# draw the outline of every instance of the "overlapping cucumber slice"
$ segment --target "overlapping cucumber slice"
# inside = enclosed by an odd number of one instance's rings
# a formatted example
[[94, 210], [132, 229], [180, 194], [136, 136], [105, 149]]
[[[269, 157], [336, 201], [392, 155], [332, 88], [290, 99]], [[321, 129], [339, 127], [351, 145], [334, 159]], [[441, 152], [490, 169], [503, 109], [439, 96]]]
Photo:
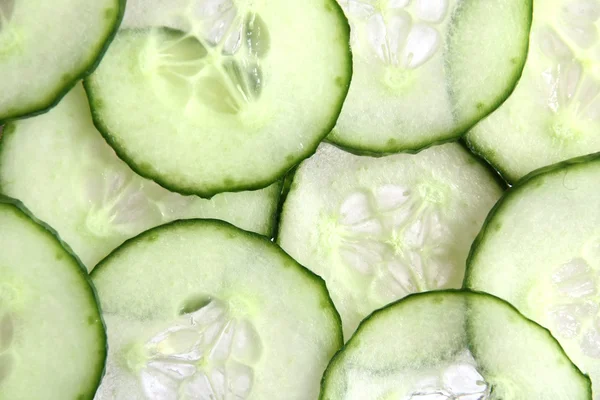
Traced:
[[600, 25], [600, 3], [596, 0], [550, 0], [535, 4], [530, 50], [522, 78], [512, 96], [494, 113], [475, 127], [467, 137], [472, 148], [482, 155], [501, 171], [507, 180], [514, 182], [533, 170], [571, 158], [600, 151], [600, 137], [597, 133], [600, 129], [600, 40], [598, 32]]
[[549, 399], [562, 400], [591, 399], [590, 381], [571, 362], [555, 339], [543, 328], [519, 314], [511, 305], [487, 294], [455, 291], [440, 291], [413, 295], [377, 311], [361, 324], [358, 330], [342, 351], [337, 354], [330, 364], [323, 379], [322, 400], [543, 400]]
[[0, 122], [19, 117], [42, 112], [55, 105], [77, 81], [92, 71], [109, 44], [121, 21], [125, 7], [125, 0], [0, 0]]
[[471, 0], [339, 0], [349, 20], [352, 29], [353, 75], [351, 87], [336, 127], [328, 139], [339, 145], [366, 152], [388, 153], [402, 150], [422, 148], [433, 143], [458, 137], [502, 103], [513, 89], [521, 73], [526, 56], [531, 16], [531, 1], [518, 0], [481, 1]]
[[315, 154], [298, 168], [283, 208], [277, 243], [298, 261], [324, 278], [342, 318], [346, 337], [352, 333], [360, 321], [375, 309], [411, 293], [442, 288], [457, 288], [461, 286], [468, 251], [489, 210], [503, 192], [492, 174], [460, 145], [454, 143], [433, 147], [415, 155], [405, 154], [376, 158], [353, 155], [324, 143]]
[[258, 191], [220, 194], [209, 200], [193, 196], [184, 196], [170, 192], [151, 181], [141, 178], [116, 156], [93, 125], [86, 97], [81, 85], [72, 90], [55, 109], [44, 115], [8, 124], [0, 141], [0, 192], [23, 201], [38, 217], [50, 224], [73, 249], [89, 269], [124, 241], [150, 228], [176, 219], [189, 218], [217, 218], [226, 220], [242, 228], [270, 236], [273, 232], [281, 185], [277, 183]]
[[267, 238], [240, 230], [224, 222], [213, 220], [192, 220], [175, 222], [149, 231], [129, 241], [104, 260], [91, 274], [98, 291], [108, 329], [109, 351], [106, 375], [97, 395], [96, 400], [115, 399], [141, 400], [146, 399], [269, 399], [312, 400], [318, 396], [320, 379], [329, 360], [343, 343], [339, 316], [330, 299], [323, 281], [298, 264]]
[[180, 0], [167, 3], [155, 0], [131, 0], [121, 29], [99, 68], [85, 83], [96, 124], [117, 153], [138, 173], [180, 193], [210, 196], [219, 192], [262, 188], [282, 177], [290, 168], [313, 152], [318, 144], [333, 127], [348, 89], [351, 72], [351, 58], [348, 45], [349, 29], [342, 12], [333, 0], [280, 1], [274, 2], [247, 0]]
[[600, 193], [597, 186], [600, 175], [600, 157], [596, 155], [573, 160], [532, 174], [510, 190], [497, 205], [474, 247], [469, 261], [465, 283], [467, 287], [485, 291], [503, 298], [515, 305], [522, 313], [549, 329], [562, 345], [567, 353], [582, 371], [589, 374], [595, 387], [594, 399], [600, 398], [597, 386], [600, 382]]
[[106, 337], [94, 291], [91, 286], [86, 272], [72, 254], [68, 252], [50, 229], [40, 224], [16, 201], [0, 196], [0, 399], [21, 400], [43, 399], [48, 400], [63, 400], [67, 399], [88, 400], [93, 399], [103, 373], [106, 354]]

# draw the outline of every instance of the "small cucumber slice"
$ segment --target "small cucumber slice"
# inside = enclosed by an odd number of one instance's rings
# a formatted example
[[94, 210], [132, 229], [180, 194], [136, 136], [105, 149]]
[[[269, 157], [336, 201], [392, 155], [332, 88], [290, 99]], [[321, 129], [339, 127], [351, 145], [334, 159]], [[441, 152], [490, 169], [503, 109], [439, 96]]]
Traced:
[[353, 75], [349, 93], [336, 126], [328, 139], [338, 145], [369, 153], [386, 153], [423, 148], [433, 143], [458, 137], [496, 108], [509, 96], [521, 74], [526, 56], [532, 9], [531, 0], [339, 0], [352, 26]]
[[95, 295], [86, 272], [73, 255], [67, 251], [49, 228], [41, 224], [17, 201], [0, 196], [0, 400], [30, 400], [34, 399], [55, 400], [77, 399], [92, 400], [103, 374], [106, 355], [106, 337]]
[[333, 127], [348, 89], [351, 72], [351, 57], [348, 45], [349, 29], [342, 12], [334, 0], [272, 1], [256, 0], [179, 0], [166, 3], [161, 0], [131, 0], [121, 29], [99, 68], [85, 83], [96, 125], [119, 156], [141, 175], [154, 180], [174, 191], [206, 197], [221, 192], [263, 188], [283, 177], [290, 168], [313, 153], [318, 144]]
[[258, 191], [220, 194], [209, 200], [193, 196], [183, 196], [170, 192], [151, 181], [141, 178], [116, 156], [93, 125], [87, 100], [82, 87], [78, 84], [57, 107], [44, 115], [7, 124], [0, 142], [0, 192], [23, 201], [37, 216], [52, 226], [73, 249], [89, 269], [124, 241], [150, 228], [176, 219], [191, 218], [214, 218], [223, 219], [245, 229], [272, 237], [281, 184], [277, 183]]
[[558, 343], [549, 332], [521, 315], [508, 303], [487, 294], [462, 291], [440, 291], [413, 295], [375, 312], [361, 324], [357, 332], [331, 362], [324, 376], [320, 400], [588, 400], [592, 398], [590, 380], [573, 365]]
[[43, 112], [54, 106], [78, 80], [92, 72], [114, 35], [121, 21], [125, 7], [125, 0], [0, 0], [0, 125], [7, 120]]
[[559, 341], [573, 361], [590, 376], [595, 387], [594, 399], [600, 398], [600, 360], [600, 194], [597, 186], [600, 175], [600, 154], [576, 159], [550, 167], [531, 174], [507, 192], [490, 215], [472, 250], [465, 280], [466, 287], [485, 291], [505, 299], [515, 305], [523, 314], [548, 328]]
[[500, 108], [474, 128], [467, 136], [470, 146], [496, 167], [508, 181], [515, 182], [533, 170], [572, 158], [600, 151], [600, 49], [600, 40], [598, 32], [600, 25], [600, 2], [593, 0], [550, 0], [535, 3], [530, 49], [523, 75], [514, 93]]
[[92, 279], [98, 291], [108, 329], [109, 351], [106, 375], [97, 395], [96, 400], [121, 399], [257, 399], [313, 400], [318, 396], [320, 379], [329, 360], [342, 344], [341, 320], [330, 299], [323, 281], [298, 264], [267, 238], [240, 230], [224, 222], [213, 220], [190, 220], [176, 222], [153, 229], [127, 242], [108, 257], [92, 272]]
[[415, 155], [405, 154], [376, 158], [352, 155], [328, 144], [323, 144], [315, 155], [299, 166], [283, 208], [277, 243], [297, 260], [325, 279], [337, 308], [341, 312], [346, 338], [350, 335], [362, 319], [374, 310], [410, 293], [445, 288], [459, 288], [463, 280], [465, 263], [470, 246], [481, 227], [487, 214], [502, 192], [493, 175], [460, 145], [453, 143], [432, 147]]

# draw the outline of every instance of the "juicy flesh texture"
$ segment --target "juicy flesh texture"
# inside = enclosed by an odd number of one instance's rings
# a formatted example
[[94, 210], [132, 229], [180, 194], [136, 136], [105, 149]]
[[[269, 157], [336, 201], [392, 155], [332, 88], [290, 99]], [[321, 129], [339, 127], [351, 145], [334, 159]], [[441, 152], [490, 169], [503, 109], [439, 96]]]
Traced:
[[558, 0], [535, 5], [529, 55], [522, 79], [511, 98], [495, 113], [485, 120], [468, 135], [475, 147], [501, 169], [509, 180], [515, 181], [535, 169], [567, 159], [600, 151], [600, 142], [597, 133], [600, 128], [600, 45], [599, 35], [600, 21], [600, 0]]

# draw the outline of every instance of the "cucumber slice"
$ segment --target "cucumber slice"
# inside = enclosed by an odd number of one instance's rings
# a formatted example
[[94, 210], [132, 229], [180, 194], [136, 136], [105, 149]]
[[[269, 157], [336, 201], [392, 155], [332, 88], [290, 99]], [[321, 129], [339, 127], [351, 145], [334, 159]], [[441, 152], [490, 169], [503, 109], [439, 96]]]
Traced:
[[319, 389], [319, 380], [329, 360], [343, 343], [339, 316], [330, 299], [323, 281], [301, 266], [266, 238], [240, 230], [224, 222], [213, 220], [190, 220], [175, 222], [149, 231], [129, 241], [104, 260], [91, 274], [99, 294], [107, 326], [110, 346], [106, 375], [95, 400], [116, 399], [286, 399], [316, 399]]
[[220, 194], [208, 200], [193, 196], [186, 197], [168, 191], [151, 181], [141, 178], [116, 156], [93, 125], [83, 87], [77, 85], [56, 108], [44, 115], [7, 124], [0, 142], [0, 192], [23, 201], [37, 216], [58, 230], [61, 236], [74, 250], [89, 269], [124, 241], [150, 228], [176, 219], [191, 218], [217, 218], [226, 220], [245, 229], [272, 236], [281, 184], [277, 183], [259, 191]]
[[591, 399], [590, 381], [570, 361], [558, 343], [549, 332], [521, 315], [510, 304], [487, 294], [462, 291], [441, 291], [413, 295], [377, 311], [362, 323], [353, 337], [334, 358], [328, 367], [323, 379], [322, 400], [534, 400], [564, 400]]
[[112, 39], [121, 21], [125, 7], [125, 0], [0, 0], [0, 122], [46, 111], [58, 102], [76, 82], [93, 70]]
[[461, 286], [468, 251], [488, 212], [503, 192], [493, 175], [460, 145], [453, 143], [430, 148], [416, 155], [404, 154], [375, 158], [353, 155], [324, 143], [317, 153], [299, 167], [284, 205], [278, 235], [278, 242], [287, 253], [325, 279], [334, 302], [342, 317], [346, 338], [350, 335], [362, 319], [374, 310], [410, 293], [443, 288], [457, 288]]
[[493, 1], [465, 0], [339, 0], [352, 26], [352, 48], [354, 56], [354, 71], [349, 93], [336, 127], [328, 139], [339, 145], [365, 152], [387, 153], [410, 149], [419, 149], [431, 144], [460, 136], [479, 120], [499, 106], [510, 94], [520, 76], [526, 57], [532, 5], [530, 0], [497, 0]]
[[85, 81], [96, 125], [119, 156], [141, 175], [154, 180], [174, 191], [206, 197], [221, 192], [262, 188], [283, 177], [290, 168], [314, 152], [318, 144], [333, 127], [348, 89], [351, 72], [351, 58], [348, 46], [349, 28], [341, 10], [333, 0], [276, 1], [224, 0], [175, 0], [167, 4], [160, 0], [130, 0], [121, 30], [97, 71]]
[[[600, 192], [597, 187], [600, 174], [600, 154], [577, 159], [533, 173], [509, 190], [490, 215], [472, 251], [465, 280], [467, 287], [492, 293], [514, 304], [523, 314], [550, 329], [572, 359], [583, 371], [591, 376], [594, 385], [600, 385], [600, 299], [598, 295], [600, 284], [599, 276], [600, 270]], [[594, 399], [600, 399], [600, 391], [595, 389]]]
[[600, 4], [594, 0], [551, 0], [536, 3], [529, 54], [522, 78], [512, 96], [493, 114], [474, 128], [467, 136], [470, 146], [493, 164], [509, 181], [514, 182], [533, 170], [575, 157], [600, 151], [600, 137], [597, 133], [600, 129], [600, 40], [598, 36], [600, 25]]
[[30, 400], [34, 399], [55, 400], [75, 399], [80, 400], [92, 400], [103, 374], [106, 355], [106, 337], [95, 295], [87, 275], [74, 256], [65, 249], [52, 231], [40, 223], [17, 201], [0, 196], [0, 399], [13, 400]]

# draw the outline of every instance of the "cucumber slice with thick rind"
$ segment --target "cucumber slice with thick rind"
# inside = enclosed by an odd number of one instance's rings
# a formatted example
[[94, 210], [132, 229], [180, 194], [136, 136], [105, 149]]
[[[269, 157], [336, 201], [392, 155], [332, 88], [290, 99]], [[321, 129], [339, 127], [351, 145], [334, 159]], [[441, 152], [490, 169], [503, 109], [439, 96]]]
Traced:
[[148, 229], [177, 219], [192, 218], [216, 218], [228, 221], [242, 228], [269, 236], [273, 234], [281, 184], [277, 183], [259, 191], [220, 194], [209, 200], [193, 196], [184, 196], [170, 192], [151, 181], [141, 178], [116, 156], [93, 125], [86, 97], [81, 86], [76, 86], [56, 108], [41, 116], [8, 124], [0, 141], [0, 192], [23, 201], [37, 216], [55, 228], [81, 259], [89, 269], [124, 241]]
[[500, 108], [474, 128], [467, 136], [470, 146], [493, 164], [509, 181], [514, 182], [533, 170], [568, 159], [600, 151], [600, 63], [600, 41], [598, 33], [600, 26], [600, 3], [596, 0], [552, 0], [536, 3], [529, 53], [523, 76], [513, 94]]
[[590, 381], [571, 362], [558, 343], [547, 330], [522, 316], [510, 304], [487, 294], [464, 291], [440, 291], [413, 295], [375, 312], [361, 324], [357, 332], [329, 365], [323, 379], [321, 400], [509, 400], [562, 400], [591, 399]]
[[71, 253], [64, 248], [53, 231], [40, 223], [17, 201], [0, 196], [0, 398], [8, 400], [29, 400], [33, 399], [56, 400], [74, 399], [89, 400], [93, 399], [103, 373], [106, 354], [106, 337], [94, 291], [85, 270]]
[[227, 223], [214, 220], [191, 220], [176, 222], [151, 230], [129, 241], [104, 260], [91, 274], [99, 294], [108, 330], [109, 352], [106, 375], [96, 399], [278, 399], [314, 399], [318, 396], [320, 378], [329, 360], [342, 344], [341, 322], [322, 280], [301, 266], [266, 238], [237, 229]]
[[[598, 295], [600, 284], [599, 276], [600, 268], [600, 192], [597, 187], [600, 174], [600, 154], [572, 160], [531, 174], [507, 192], [488, 218], [486, 224], [474, 246], [468, 264], [465, 282], [466, 287], [488, 292], [505, 299], [513, 304], [525, 315], [551, 330], [571, 358], [582, 370], [590, 375], [594, 384], [600, 384], [600, 301]], [[595, 389], [595, 399], [600, 398], [600, 393]]]
[[493, 175], [460, 145], [453, 143], [430, 148], [415, 155], [405, 154], [376, 158], [353, 155], [324, 143], [315, 155], [299, 166], [283, 208], [277, 242], [297, 260], [324, 278], [342, 318], [346, 337], [350, 335], [362, 319], [374, 310], [410, 293], [445, 288], [461, 287], [468, 251], [488, 212], [503, 192]]
[[0, 122], [16, 118], [44, 112], [53, 107], [77, 81], [92, 72], [117, 30], [125, 9], [125, 0], [0, 0]]
[[352, 46], [354, 57], [354, 71], [349, 93], [336, 126], [328, 140], [342, 146], [364, 152], [387, 153], [410, 149], [419, 149], [434, 143], [458, 137], [498, 106], [509, 96], [521, 74], [527, 51], [532, 6], [530, 0], [505, 0], [489, 1], [467, 0], [338, 0], [349, 19], [352, 29]]
[[210, 196], [219, 192], [262, 188], [282, 177], [291, 167], [314, 152], [317, 145], [334, 126], [348, 89], [351, 72], [351, 57], [348, 46], [349, 28], [341, 10], [333, 0], [279, 1], [275, 2], [240, 0], [176, 0], [168, 4], [155, 0], [131, 0], [129, 4], [122, 28], [97, 71], [85, 81], [96, 125], [121, 158], [141, 175], [159, 182], [163, 186], [180, 193]]

